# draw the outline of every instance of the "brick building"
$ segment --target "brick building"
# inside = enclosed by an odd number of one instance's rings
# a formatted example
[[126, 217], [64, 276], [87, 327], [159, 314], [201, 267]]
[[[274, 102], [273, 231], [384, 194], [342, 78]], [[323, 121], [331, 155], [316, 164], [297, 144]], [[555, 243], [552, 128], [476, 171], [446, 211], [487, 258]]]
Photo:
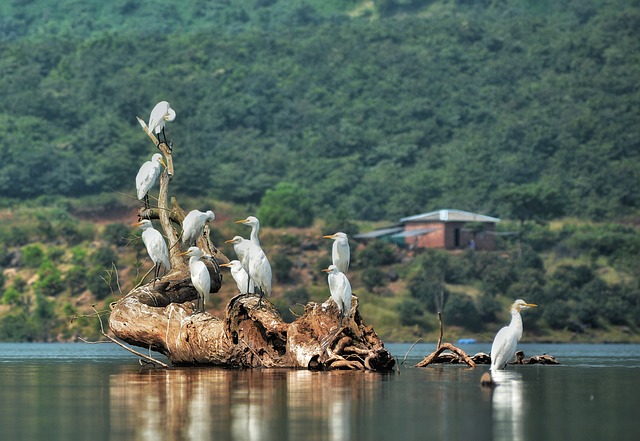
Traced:
[[472, 247], [479, 250], [495, 250], [495, 225], [500, 219], [484, 215], [453, 209], [442, 209], [439, 210], [407, 217], [401, 218], [396, 226], [377, 230], [355, 236], [356, 239], [384, 238], [408, 246], [417, 248], [462, 249]]

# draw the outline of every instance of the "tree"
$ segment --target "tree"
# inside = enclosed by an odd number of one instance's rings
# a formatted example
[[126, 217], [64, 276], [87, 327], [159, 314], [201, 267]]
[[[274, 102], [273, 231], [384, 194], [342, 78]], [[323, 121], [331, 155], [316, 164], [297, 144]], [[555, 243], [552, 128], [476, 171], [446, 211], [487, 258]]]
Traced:
[[291, 183], [283, 182], [279, 182], [274, 189], [267, 190], [261, 201], [258, 211], [258, 216], [266, 226], [279, 227], [308, 227], [313, 223], [314, 217], [313, 206], [307, 192], [299, 186]]

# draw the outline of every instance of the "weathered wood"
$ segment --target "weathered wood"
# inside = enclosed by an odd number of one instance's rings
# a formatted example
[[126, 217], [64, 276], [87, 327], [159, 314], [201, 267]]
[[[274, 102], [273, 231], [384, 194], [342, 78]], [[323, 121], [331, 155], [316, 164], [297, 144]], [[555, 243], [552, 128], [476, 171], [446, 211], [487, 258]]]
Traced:
[[[415, 367], [424, 367], [433, 363], [440, 363], [444, 362], [451, 363], [465, 363], [471, 367], [475, 367], [475, 362], [462, 350], [449, 343], [444, 342], [434, 352], [424, 358], [422, 361], [415, 365]], [[456, 355], [443, 354], [443, 358], [439, 358], [444, 350], [448, 350]]]
[[197, 294], [187, 279], [156, 283], [155, 291], [150, 284], [138, 288], [113, 305], [108, 325], [115, 336], [130, 344], [154, 350], [163, 354], [175, 365], [206, 365], [247, 368], [254, 367], [285, 367], [321, 370], [336, 369], [350, 369], [388, 371], [393, 368], [395, 361], [373, 329], [365, 324], [357, 310], [357, 297], [353, 299], [356, 315], [340, 329], [337, 308], [331, 299], [322, 304], [308, 303], [303, 315], [291, 324], [285, 323], [276, 309], [268, 300], [263, 300], [263, 305], [258, 308], [258, 297], [251, 295], [238, 295], [229, 301], [224, 319], [220, 320], [207, 313], [194, 313]]
[[[352, 302], [353, 317], [346, 320], [343, 327], [339, 327], [339, 313], [334, 301], [328, 300], [322, 304], [307, 303], [304, 314], [291, 324], [285, 323], [275, 307], [265, 298], [260, 306], [256, 295], [238, 295], [229, 301], [224, 318], [220, 319], [206, 313], [195, 313], [195, 305], [198, 295], [192, 284], [186, 259], [180, 255], [180, 234], [185, 213], [174, 198], [168, 206], [168, 188], [173, 172], [172, 151], [165, 143], [157, 144], [157, 140], [139, 117], [140, 125], [164, 155], [168, 166], [161, 176], [157, 208], [141, 208], [138, 213], [140, 218], [159, 219], [169, 244], [172, 269], [159, 280], [135, 288], [119, 301], [113, 303], [108, 326], [116, 337], [130, 344], [162, 353], [175, 365], [209, 365], [229, 367], [284, 367], [314, 369], [354, 369], [388, 371], [393, 368], [395, 361], [373, 329], [364, 323], [358, 311], [358, 299], [354, 296]], [[205, 260], [211, 279], [211, 293], [217, 293], [223, 281], [219, 264], [230, 260], [211, 243], [209, 226], [205, 225], [204, 234], [197, 239], [197, 246], [212, 258]]]

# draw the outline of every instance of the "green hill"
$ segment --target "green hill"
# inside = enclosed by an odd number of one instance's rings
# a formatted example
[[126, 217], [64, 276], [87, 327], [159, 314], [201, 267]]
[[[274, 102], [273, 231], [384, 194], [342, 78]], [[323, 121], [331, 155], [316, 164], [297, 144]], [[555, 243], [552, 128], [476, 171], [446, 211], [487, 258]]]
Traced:
[[[258, 204], [265, 191], [283, 180], [307, 189], [319, 216], [329, 209], [343, 208], [355, 219], [387, 219], [447, 205], [507, 217], [500, 191], [508, 185], [540, 184], [560, 194], [566, 215], [611, 219], [638, 211], [638, 68], [638, 6], [628, 2], [547, 2], [548, 10], [523, 1], [505, 2], [373, 1], [369, 14], [350, 16], [358, 2], [298, 2], [184, 2], [180, 8], [167, 2], [55, 2], [4, 3], [0, 90], [3, 101], [0, 117], [3, 161], [0, 165], [0, 192], [7, 198], [25, 199], [45, 195], [84, 196], [117, 190], [131, 193], [130, 183], [139, 165], [150, 153], [137, 136], [136, 114], [145, 118], [156, 101], [168, 99], [179, 116], [167, 129], [183, 165], [175, 190], [181, 194], [209, 196], [243, 204]], [[343, 10], [328, 7], [344, 3]]]
[[[213, 207], [218, 215], [216, 244], [236, 232], [230, 220], [257, 213], [271, 231], [265, 242], [279, 262], [280, 282], [273, 299], [286, 315], [292, 305], [326, 298], [325, 280], [316, 274], [328, 256], [312, 238], [344, 228], [350, 233], [408, 215], [448, 207], [500, 216], [503, 231], [520, 231], [522, 242], [503, 240], [498, 254], [417, 255], [376, 244], [357, 253], [352, 280], [366, 317], [386, 339], [407, 340], [437, 332], [432, 293], [446, 292], [449, 336], [490, 334], [504, 320], [505, 305], [519, 296], [546, 306], [527, 318], [533, 337], [542, 340], [638, 341], [640, 298], [637, 266], [640, 172], [639, 149], [640, 7], [639, 1], [415, 0], [338, 1], [306, 0], [170, 1], [17, 0], [0, 3], [0, 218], [1, 290], [0, 339], [47, 340], [96, 332], [96, 322], [82, 317], [94, 302], [103, 306], [138, 281], [146, 265], [139, 242], [127, 224], [135, 215], [134, 178], [140, 164], [154, 153], [134, 117], [146, 119], [155, 102], [167, 99], [178, 114], [165, 130], [173, 145], [176, 168], [170, 191], [186, 206]], [[552, 219], [565, 219], [560, 227], [543, 223]], [[274, 228], [297, 224], [297, 230]]]

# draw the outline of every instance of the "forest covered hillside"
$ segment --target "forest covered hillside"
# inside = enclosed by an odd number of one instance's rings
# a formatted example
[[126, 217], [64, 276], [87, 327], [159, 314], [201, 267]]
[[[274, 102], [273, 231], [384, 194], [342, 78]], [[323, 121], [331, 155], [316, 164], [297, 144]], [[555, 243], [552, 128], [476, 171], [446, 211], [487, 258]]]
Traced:
[[1, 6], [0, 41], [0, 135], [3, 160], [0, 165], [0, 195], [15, 202], [44, 195], [83, 196], [118, 191], [129, 194], [137, 168], [150, 154], [137, 136], [136, 114], [146, 119], [154, 103], [166, 98], [178, 112], [177, 120], [168, 127], [184, 178], [173, 189], [179, 194], [212, 197], [256, 207], [267, 190], [282, 182], [304, 189], [317, 216], [328, 210], [342, 209], [353, 219], [371, 220], [388, 219], [447, 206], [504, 217], [514, 217], [502, 196], [506, 190], [537, 186], [539, 191], [553, 194], [564, 215], [613, 220], [637, 212], [639, 205], [639, 104], [640, 52], [636, 31], [640, 22], [639, 2], [609, 0], [541, 2], [527, 1], [460, 1], [288, 2], [275, 0], [220, 2], [186, 1], [179, 6], [169, 1], [7, 1]]
[[[274, 268], [274, 303], [289, 321], [307, 301], [326, 301], [328, 290], [322, 269], [329, 264], [330, 243], [320, 237], [341, 230], [351, 235], [395, 222], [401, 217], [442, 208], [460, 209], [500, 217], [497, 252], [413, 250], [378, 241], [364, 244], [352, 240], [353, 260], [349, 275], [363, 315], [387, 341], [411, 341], [438, 337], [437, 310], [443, 310], [448, 338], [473, 337], [486, 342], [508, 319], [507, 307], [516, 297], [540, 304], [524, 318], [529, 341], [640, 341], [640, 194], [640, 39], [640, 0], [374, 0], [253, 0], [183, 1], [11, 0], [0, 3], [0, 256], [0, 340], [68, 340], [99, 335], [92, 304], [102, 311], [142, 280], [151, 265], [132, 221], [136, 219], [135, 174], [155, 151], [135, 119], [147, 119], [155, 102], [168, 99], [178, 116], [165, 129], [173, 144], [175, 171], [170, 190], [185, 209], [214, 209], [214, 244], [248, 231], [232, 222], [256, 213], [264, 225], [261, 239]], [[213, 297], [210, 311], [220, 315], [234, 288], [227, 274], [221, 292]]]

